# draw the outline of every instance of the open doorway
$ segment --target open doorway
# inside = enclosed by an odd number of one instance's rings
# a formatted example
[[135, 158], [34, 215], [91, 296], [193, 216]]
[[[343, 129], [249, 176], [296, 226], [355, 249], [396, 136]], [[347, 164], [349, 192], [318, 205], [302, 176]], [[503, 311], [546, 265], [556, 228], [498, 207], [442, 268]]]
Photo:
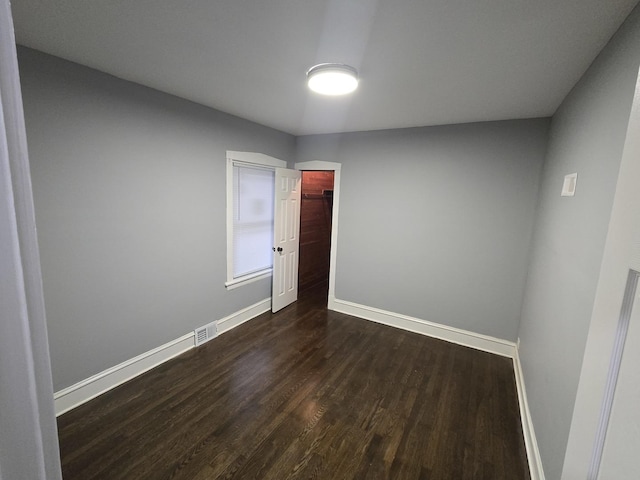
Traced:
[[313, 161], [299, 162], [295, 163], [294, 169], [304, 171], [332, 171], [334, 174], [332, 204], [331, 227], [330, 254], [330, 264], [329, 271], [328, 292], [325, 290], [327, 304], [327, 308], [331, 310], [335, 310], [336, 269], [337, 259], [339, 218], [341, 167], [341, 164], [337, 162], [330, 162], [318, 160], [311, 160]]
[[309, 292], [328, 291], [329, 283], [331, 247], [334, 182], [334, 171], [330, 170], [321, 171], [317, 170], [302, 171], [300, 218], [300, 241], [298, 286], [300, 295], [304, 295]]

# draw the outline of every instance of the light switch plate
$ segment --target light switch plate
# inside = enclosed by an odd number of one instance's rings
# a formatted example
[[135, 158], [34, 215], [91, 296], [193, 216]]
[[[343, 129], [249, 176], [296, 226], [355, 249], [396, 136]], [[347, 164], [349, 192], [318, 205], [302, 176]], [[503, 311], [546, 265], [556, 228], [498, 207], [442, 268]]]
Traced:
[[562, 189], [561, 196], [574, 196], [576, 188], [577, 180], [577, 173], [565, 175], [563, 184]]

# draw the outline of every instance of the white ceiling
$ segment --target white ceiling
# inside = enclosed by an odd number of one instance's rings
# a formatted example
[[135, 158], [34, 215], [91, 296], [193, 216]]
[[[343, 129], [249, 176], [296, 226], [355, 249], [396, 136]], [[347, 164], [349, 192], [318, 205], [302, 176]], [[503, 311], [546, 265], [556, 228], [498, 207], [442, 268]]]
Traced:
[[[296, 135], [319, 133], [368, 130], [544, 116], [550, 116], [639, 0], [165, 0], [16, 0], [12, 6], [18, 43]], [[338, 98], [321, 97], [306, 90], [305, 73], [312, 65], [325, 62], [348, 63], [360, 71], [361, 85], [354, 95]]]

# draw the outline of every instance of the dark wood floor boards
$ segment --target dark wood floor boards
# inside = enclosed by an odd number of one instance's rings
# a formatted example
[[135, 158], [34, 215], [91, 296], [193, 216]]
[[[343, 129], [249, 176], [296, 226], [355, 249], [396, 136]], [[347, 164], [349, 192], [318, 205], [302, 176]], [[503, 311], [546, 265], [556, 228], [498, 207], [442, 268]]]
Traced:
[[[246, 426], [240, 417], [241, 424], [238, 431], [251, 436], [251, 439], [232, 437], [230, 446], [241, 451], [244, 445], [252, 441], [253, 445], [259, 444], [259, 448], [255, 448], [253, 454], [247, 461], [247, 465], [239, 469], [238, 478], [244, 478], [242, 472], [248, 468], [260, 471], [252, 462], [254, 458], [260, 458], [262, 462], [272, 452], [276, 455], [282, 446], [264, 441], [261, 432], [269, 433], [280, 443], [288, 441], [291, 432], [303, 431], [310, 428], [309, 420], [306, 425], [299, 421], [300, 414], [295, 415], [301, 403], [308, 399], [315, 403], [314, 397], [320, 396], [313, 391], [316, 385], [320, 387], [320, 395], [328, 389], [333, 388], [331, 380], [346, 367], [330, 370], [322, 368], [326, 362], [322, 356], [317, 355], [318, 349], [314, 347], [315, 355], [305, 349], [299, 353], [303, 358], [300, 363], [294, 364], [299, 368], [308, 364], [309, 369], [307, 374], [301, 377], [296, 373], [289, 375], [282, 375], [281, 380], [273, 383], [272, 389], [278, 394], [265, 394], [257, 402], [268, 411], [272, 412], [271, 416], [266, 416], [266, 423], [258, 423], [249, 415], [245, 415]], [[311, 423], [315, 423], [324, 408], [316, 406]], [[232, 466], [232, 470], [236, 470], [236, 466]], [[318, 372], [324, 372], [321, 376]], [[286, 418], [288, 423], [284, 424]]]
[[281, 479], [528, 479], [512, 366], [508, 359], [332, 312], [323, 307], [327, 297], [314, 293], [276, 314], [266, 313], [205, 344], [178, 357], [58, 418], [64, 479]]

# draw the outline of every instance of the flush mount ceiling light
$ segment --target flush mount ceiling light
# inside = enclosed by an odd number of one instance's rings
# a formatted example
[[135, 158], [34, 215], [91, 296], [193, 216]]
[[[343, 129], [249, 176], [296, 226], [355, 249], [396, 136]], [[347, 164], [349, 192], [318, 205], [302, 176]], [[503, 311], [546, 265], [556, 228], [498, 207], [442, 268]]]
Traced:
[[352, 92], [357, 88], [358, 84], [357, 70], [349, 65], [330, 63], [326, 63], [313, 66], [307, 71], [307, 81], [309, 88], [315, 92], [325, 95], [344, 95]]

